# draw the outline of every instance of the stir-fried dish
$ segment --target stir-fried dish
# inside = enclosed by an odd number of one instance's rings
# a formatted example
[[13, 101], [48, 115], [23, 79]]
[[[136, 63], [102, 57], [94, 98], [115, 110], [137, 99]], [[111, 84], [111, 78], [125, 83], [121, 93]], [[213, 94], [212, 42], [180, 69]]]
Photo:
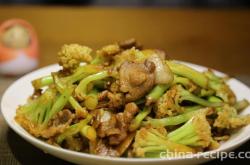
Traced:
[[58, 53], [59, 64], [63, 69], [32, 81], [34, 92], [24, 105], [19, 106], [17, 110], [15, 120], [32, 135], [52, 145], [76, 151], [104, 156], [121, 157], [160, 157], [162, 152], [184, 152], [193, 153], [211, 150], [218, 148], [221, 142], [227, 140], [234, 131], [250, 123], [250, 115], [239, 115], [250, 103], [246, 100], [237, 100], [235, 95], [226, 82], [229, 78], [219, 77], [210, 70], [203, 72], [196, 71], [190, 67], [167, 58], [164, 51], [156, 49], [145, 49], [133, 39], [105, 46], [94, 52], [89, 47], [76, 44], [64, 45]]

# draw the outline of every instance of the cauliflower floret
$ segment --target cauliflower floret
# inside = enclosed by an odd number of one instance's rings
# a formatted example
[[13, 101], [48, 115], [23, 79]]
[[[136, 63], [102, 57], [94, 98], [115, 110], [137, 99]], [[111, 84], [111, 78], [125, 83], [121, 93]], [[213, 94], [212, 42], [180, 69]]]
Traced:
[[92, 57], [90, 54], [92, 51], [93, 50], [88, 47], [79, 45], [80, 44], [71, 44], [67, 45], [63, 45], [63, 46], [59, 52], [58, 54], [59, 58], [59, 63], [63, 68], [63, 69], [71, 72], [75, 70], [80, 64], [81, 62], [85, 62], [89, 63], [92, 59]]
[[174, 142], [185, 145], [193, 147], [200, 147], [204, 148], [208, 147], [211, 143], [212, 139], [211, 132], [211, 128], [206, 118], [207, 113], [211, 110], [207, 109], [199, 112], [187, 122], [182, 126], [175, 130], [171, 132], [167, 135], [168, 139]]
[[112, 56], [120, 52], [121, 51], [119, 45], [117, 44], [113, 44], [105, 46], [100, 50], [97, 52], [104, 56]]
[[156, 116], [158, 118], [160, 118], [168, 116], [174, 116], [178, 114], [183, 113], [184, 109], [180, 106], [179, 107], [178, 100], [178, 92], [176, 88], [172, 88], [166, 92], [158, 101], [156, 105], [157, 106], [155, 110]]
[[225, 105], [222, 110], [218, 112], [218, 116], [215, 121], [213, 125], [214, 127], [230, 129], [238, 128], [244, 126], [248, 124], [250, 124], [250, 115], [242, 116], [238, 116], [237, 111], [234, 107], [230, 107], [229, 105]]
[[185, 153], [195, 153], [194, 149], [185, 145], [177, 143], [172, 141], [166, 136], [167, 132], [162, 128], [154, 129], [156, 128], [146, 128], [144, 127], [142, 128], [136, 132], [135, 141], [133, 145], [133, 154], [137, 157], [160, 157], [162, 152], [169, 152], [169, 153], [173, 152], [178, 153], [178, 152]]

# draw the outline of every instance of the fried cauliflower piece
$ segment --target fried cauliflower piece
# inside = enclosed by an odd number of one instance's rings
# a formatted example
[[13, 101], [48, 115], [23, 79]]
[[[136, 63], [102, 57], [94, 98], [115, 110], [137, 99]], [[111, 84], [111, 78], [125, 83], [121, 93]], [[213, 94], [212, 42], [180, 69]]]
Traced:
[[63, 45], [61, 49], [58, 53], [59, 59], [59, 65], [63, 67], [63, 69], [68, 71], [72, 72], [77, 68], [78, 68], [81, 62], [83, 62], [90, 63], [88, 62], [92, 61], [92, 57], [90, 54], [92, 51], [93, 50], [88, 47], [77, 44], [70, 44], [68, 45]]
[[175, 130], [171, 132], [167, 135], [168, 139], [174, 142], [192, 147], [200, 147], [204, 148], [208, 147], [211, 143], [212, 139], [211, 128], [206, 118], [206, 116], [208, 112], [208, 109], [206, 112], [205, 110], [199, 112], [186, 123], [182, 126]]
[[174, 85], [160, 98], [157, 104], [157, 108], [155, 112], [157, 117], [159, 118], [167, 116], [171, 116], [176, 115], [182, 112], [183, 112], [183, 110], [179, 104], [183, 101], [189, 101], [205, 107], [219, 107], [223, 104], [221, 103], [219, 103], [211, 102], [203, 98], [201, 98], [191, 93], [180, 85]]
[[102, 48], [102, 49], [97, 52], [104, 56], [112, 56], [120, 52], [121, 51], [119, 45], [117, 44], [110, 44], [112, 45], [107, 45], [103, 47]]
[[236, 103], [236, 99], [237, 100], [235, 95], [231, 88], [230, 88], [227, 83], [226, 85], [225, 78], [218, 77], [218, 76], [214, 74], [212, 70], [207, 70], [209, 71], [204, 72], [204, 74], [209, 80], [209, 88], [215, 91], [215, 95], [223, 100], [224, 102], [229, 104], [230, 105], [234, 105]]
[[222, 110], [218, 112], [218, 116], [215, 121], [213, 125], [215, 127], [219, 128], [232, 129], [239, 128], [248, 124], [250, 124], [250, 116], [249, 114], [244, 116], [240, 116], [237, 114], [237, 110], [233, 107], [228, 106], [230, 105], [225, 105], [222, 109]]
[[173, 116], [184, 112], [184, 110], [180, 105], [179, 107], [178, 100], [178, 93], [176, 89], [177, 88], [173, 88], [169, 90], [157, 101], [157, 108], [155, 109], [156, 117], [159, 118], [160, 118], [168, 116]]
[[166, 135], [167, 134], [164, 128], [154, 129], [156, 128], [144, 128], [145, 127], [142, 128], [136, 132], [135, 141], [133, 145], [133, 154], [137, 157], [147, 157], [145, 158], [152, 157], [160, 157], [162, 153], [166, 152], [173, 153], [179, 153], [177, 152], [186, 153], [195, 153], [195, 150], [192, 148], [182, 144], [176, 143], [168, 139]]

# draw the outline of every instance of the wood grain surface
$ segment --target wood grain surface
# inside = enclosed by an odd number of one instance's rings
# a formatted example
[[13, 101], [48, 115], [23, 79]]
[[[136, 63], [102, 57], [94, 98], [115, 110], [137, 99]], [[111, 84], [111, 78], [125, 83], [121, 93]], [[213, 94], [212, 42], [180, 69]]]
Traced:
[[[152, 48], [158, 48], [166, 50], [169, 56], [176, 59], [188, 61], [214, 68], [235, 76], [250, 85], [250, 71], [249, 67], [250, 57], [250, 10], [219, 10], [197, 9], [175, 9], [153, 8], [107, 8], [85, 7], [29, 6], [0, 6], [0, 22], [10, 18], [22, 18], [30, 22], [35, 28], [38, 34], [40, 43], [40, 67], [57, 62], [56, 55], [62, 44], [67, 43], [80, 43], [95, 48], [95, 49], [103, 45], [132, 37], [137, 38], [145, 47]], [[39, 150], [28, 143], [16, 134], [8, 127], [0, 112], [0, 165], [34, 164], [38, 165], [51, 164], [68, 164], [68, 163], [51, 156]], [[9, 84], [17, 78], [12, 78], [0, 77], [0, 96]], [[242, 162], [242, 160], [226, 159], [223, 163], [219, 160], [213, 161], [207, 164], [236, 163]], [[248, 142], [236, 150], [236, 153], [243, 151], [249, 151], [250, 145], [250, 140]]]
[[171, 58], [188, 61], [215, 68], [232, 75], [241, 74], [250, 74], [249, 64], [250, 60], [250, 11], [246, 10], [219, 10], [197, 9], [176, 9], [154, 8], [110, 8], [76, 7], [55, 7], [13, 6], [15, 7], [0, 6], [0, 22], [10, 18], [22, 18], [33, 24], [39, 36], [41, 48], [41, 57], [40, 66], [44, 66], [56, 62], [56, 54], [62, 44], [67, 43], [80, 43], [95, 48], [97, 48], [103, 45], [128, 38], [133, 37], [145, 45], [145, 47], [165, 49]]

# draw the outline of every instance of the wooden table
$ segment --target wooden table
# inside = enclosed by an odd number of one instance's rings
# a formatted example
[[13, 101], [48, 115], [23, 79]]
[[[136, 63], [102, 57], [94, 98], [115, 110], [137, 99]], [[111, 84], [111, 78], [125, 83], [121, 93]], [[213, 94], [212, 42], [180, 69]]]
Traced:
[[[145, 47], [165, 49], [171, 58], [188, 61], [214, 68], [235, 76], [250, 86], [250, 71], [249, 67], [250, 57], [250, 11], [246, 10], [222, 10], [188, 9], [141, 8], [106, 8], [84, 7], [59, 7], [15, 6], [0, 6], [0, 22], [10, 18], [22, 18], [27, 20], [33, 24], [38, 33], [41, 47], [40, 67], [56, 62], [56, 54], [62, 44], [67, 43], [78, 43], [87, 45], [91, 47], [96, 48], [106, 44], [132, 37], [137, 38]], [[65, 164], [67, 163], [45, 154], [22, 139], [11, 130], [7, 126], [0, 113], [0, 164]], [[6, 78], [0, 77], [0, 98], [4, 89], [17, 78]], [[249, 151], [250, 145], [250, 141], [235, 151]], [[236, 161], [227, 159], [225, 162]], [[219, 160], [211, 163], [220, 163]]]
[[48, 64], [56, 62], [56, 54], [63, 43], [81, 43], [96, 48], [106, 44], [132, 37], [136, 38], [147, 47], [158, 48], [165, 49], [172, 58], [179, 59], [196, 63], [215, 68], [233, 75], [242, 74], [250, 74], [249, 64], [250, 58], [250, 11], [246, 10], [225, 10], [181, 9], [147, 8], [108, 8], [76, 7], [10, 7], [2, 6], [0, 9], [0, 22], [9, 18], [22, 18], [27, 20], [34, 25], [38, 33], [41, 46], [41, 61], [40, 66], [44, 66]]

